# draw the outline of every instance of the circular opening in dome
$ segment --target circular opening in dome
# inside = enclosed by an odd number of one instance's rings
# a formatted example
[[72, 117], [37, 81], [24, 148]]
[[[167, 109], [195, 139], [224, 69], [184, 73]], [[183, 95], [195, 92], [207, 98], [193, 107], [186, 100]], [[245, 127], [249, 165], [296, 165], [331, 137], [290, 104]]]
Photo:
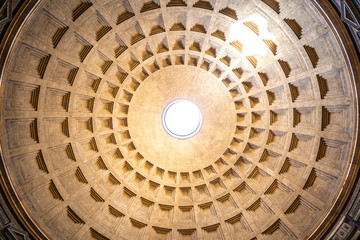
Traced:
[[162, 119], [163, 125], [168, 134], [172, 136], [177, 138], [184, 139], [189, 138], [195, 135], [200, 129], [202, 122], [202, 116], [199, 108], [195, 104], [190, 101], [186, 100], [179, 100], [172, 102], [165, 108]]

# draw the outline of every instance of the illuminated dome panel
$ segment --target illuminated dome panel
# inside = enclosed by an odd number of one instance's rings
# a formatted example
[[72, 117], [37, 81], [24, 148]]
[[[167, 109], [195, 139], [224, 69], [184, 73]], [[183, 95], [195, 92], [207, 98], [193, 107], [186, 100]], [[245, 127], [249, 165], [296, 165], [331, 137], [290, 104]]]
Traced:
[[[156, 166], [162, 169], [175, 172], [183, 172], [196, 171], [211, 165], [214, 161], [214, 156], [220, 156], [232, 140], [236, 126], [236, 109], [233, 98], [226, 87], [211, 74], [196, 68], [189, 68], [183, 65], [164, 68], [157, 71], [147, 78], [138, 88], [132, 99], [127, 116], [129, 133], [134, 144], [141, 155], [147, 160], [152, 163], [156, 162]], [[163, 118], [165, 109], [176, 99], [185, 99], [194, 103], [200, 109], [202, 118], [201, 124], [201, 128], [194, 136], [184, 139], [172, 136], [164, 129]], [[222, 129], [222, 135], [217, 134], [216, 128]], [[216, 146], [212, 143], [216, 141]]]

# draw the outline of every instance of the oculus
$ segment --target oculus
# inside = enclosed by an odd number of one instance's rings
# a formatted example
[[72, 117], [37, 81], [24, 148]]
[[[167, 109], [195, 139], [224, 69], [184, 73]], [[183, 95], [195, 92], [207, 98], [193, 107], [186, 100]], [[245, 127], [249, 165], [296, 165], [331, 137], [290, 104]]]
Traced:
[[189, 138], [193, 136], [200, 130], [202, 122], [202, 115], [200, 109], [193, 102], [186, 100], [177, 100], [170, 103], [165, 109], [162, 116], [162, 121], [164, 128], [168, 134], [176, 138], [185, 139]]

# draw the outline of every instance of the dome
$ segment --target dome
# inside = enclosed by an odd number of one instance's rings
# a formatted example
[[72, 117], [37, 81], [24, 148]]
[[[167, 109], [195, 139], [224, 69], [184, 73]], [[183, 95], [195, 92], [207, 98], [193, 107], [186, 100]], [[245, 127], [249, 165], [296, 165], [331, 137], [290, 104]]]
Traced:
[[[357, 87], [359, 74], [353, 67], [354, 61], [340, 27], [328, 19], [327, 5], [308, 0], [225, 0], [87, 0], [55, 1], [43, 0], [25, 6], [6, 48], [1, 78], [1, 125], [2, 183], [19, 218], [35, 238], [44, 239], [295, 239], [320, 238], [330, 228], [350, 193], [358, 170], [355, 160], [358, 143], [358, 110]], [[179, 111], [178, 103], [184, 103], [195, 115], [195, 123], [186, 129], [182, 124], [188, 123], [185, 113]]]

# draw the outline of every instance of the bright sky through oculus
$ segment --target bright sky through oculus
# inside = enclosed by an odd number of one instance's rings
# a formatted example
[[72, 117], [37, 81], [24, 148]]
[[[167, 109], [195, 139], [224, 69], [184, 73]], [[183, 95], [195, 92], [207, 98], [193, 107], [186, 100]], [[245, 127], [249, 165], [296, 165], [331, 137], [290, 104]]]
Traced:
[[199, 108], [193, 103], [187, 100], [178, 100], [169, 104], [164, 111], [163, 116], [163, 125], [168, 134], [174, 137], [182, 139], [189, 138], [196, 134], [199, 130], [201, 126], [202, 120], [202, 116]]

